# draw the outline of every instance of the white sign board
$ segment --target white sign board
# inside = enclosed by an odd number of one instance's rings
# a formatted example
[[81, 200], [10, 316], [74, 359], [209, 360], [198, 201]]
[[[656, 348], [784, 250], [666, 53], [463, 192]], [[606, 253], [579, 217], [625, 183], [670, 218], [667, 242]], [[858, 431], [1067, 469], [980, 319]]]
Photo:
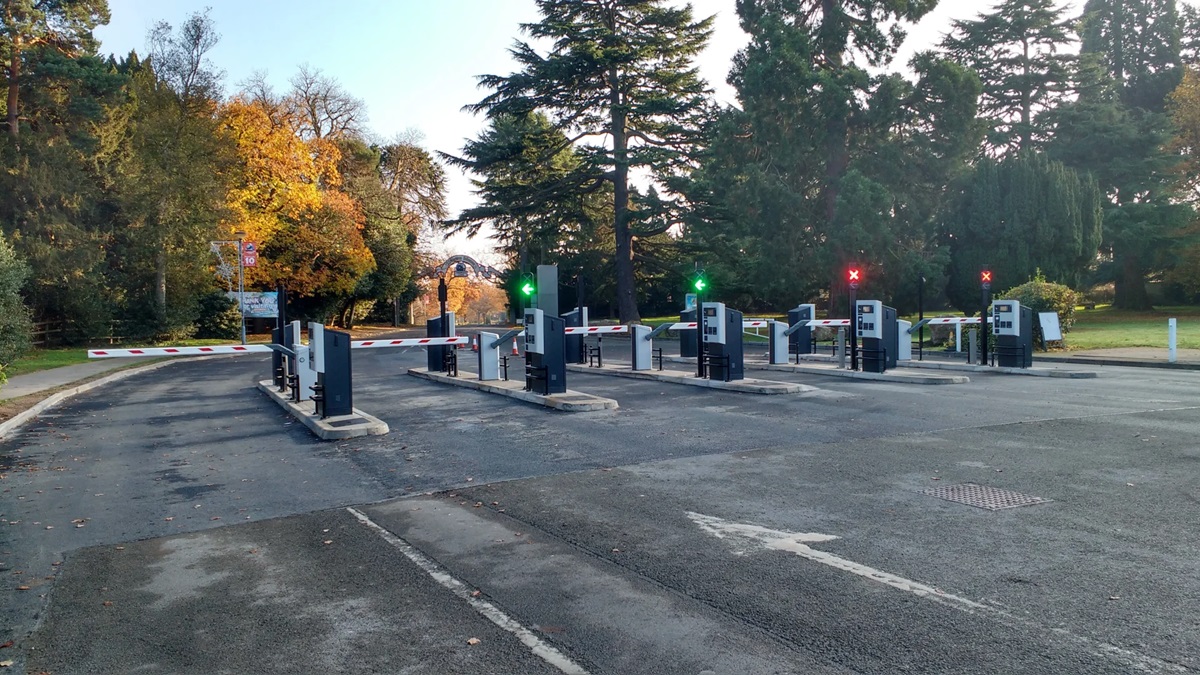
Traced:
[[1056, 312], [1038, 312], [1039, 320], [1045, 341], [1062, 341], [1063, 337], [1060, 326], [1058, 316]]

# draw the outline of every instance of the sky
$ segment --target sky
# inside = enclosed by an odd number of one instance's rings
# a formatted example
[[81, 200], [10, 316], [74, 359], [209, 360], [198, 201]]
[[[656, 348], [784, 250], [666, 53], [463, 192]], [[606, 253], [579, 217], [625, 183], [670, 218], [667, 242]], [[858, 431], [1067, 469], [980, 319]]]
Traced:
[[[411, 130], [419, 131], [428, 150], [457, 154], [466, 139], [475, 137], [484, 127], [484, 120], [460, 109], [487, 95], [475, 85], [480, 74], [509, 74], [515, 69], [507, 51], [521, 35], [519, 25], [539, 19], [534, 0], [192, 0], [109, 0], [111, 22], [95, 30], [103, 52], [123, 56], [132, 50], [146, 53], [146, 34], [158, 20], [177, 25], [193, 13], [208, 8], [222, 39], [209, 55], [213, 65], [224, 73], [225, 94], [232, 95], [251, 74], [262, 70], [277, 91], [284, 91], [299, 66], [306, 63], [337, 79], [348, 92], [366, 102], [371, 130], [383, 140]], [[714, 36], [697, 64], [721, 103], [736, 102], [734, 92], [725, 82], [732, 56], [747, 42], [735, 15], [735, 0], [691, 0], [697, 17], [715, 15]], [[954, 19], [969, 19], [992, 8], [996, 0], [944, 0], [912, 30], [896, 62], [903, 65], [914, 52], [936, 45]], [[469, 177], [452, 168], [448, 170], [448, 202], [452, 215], [475, 204]], [[446, 254], [466, 253], [496, 264], [488, 239], [481, 237], [471, 242], [459, 236], [434, 247]], [[1083, 0], [1069, 0], [1072, 13], [1077, 13]]]

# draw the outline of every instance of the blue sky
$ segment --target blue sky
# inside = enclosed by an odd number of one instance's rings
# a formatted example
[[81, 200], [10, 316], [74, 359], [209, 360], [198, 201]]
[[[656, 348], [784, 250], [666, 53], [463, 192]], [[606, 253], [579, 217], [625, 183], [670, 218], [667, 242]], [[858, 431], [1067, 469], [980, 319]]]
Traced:
[[[225, 92], [231, 95], [252, 72], [264, 70], [277, 90], [284, 90], [299, 65], [307, 63], [338, 79], [349, 92], [367, 103], [370, 128], [383, 139], [410, 129], [422, 132], [427, 149], [455, 152], [482, 128], [482, 120], [460, 110], [463, 105], [478, 101], [485, 93], [475, 88], [475, 76], [487, 73], [507, 74], [514, 68], [507, 51], [519, 34], [519, 23], [538, 20], [534, 0], [245, 0], [109, 0], [112, 22], [96, 31], [103, 53], [145, 52], [145, 37], [150, 27], [161, 19], [177, 25], [189, 15], [209, 7], [222, 39], [210, 56], [215, 66], [224, 71]], [[714, 39], [698, 65], [722, 101], [733, 101], [733, 94], [724, 82], [731, 57], [746, 42], [735, 17], [735, 0], [692, 0], [697, 16], [717, 15]], [[971, 18], [992, 6], [991, 0], [945, 0], [910, 35], [904, 54], [935, 44], [953, 18]], [[450, 173], [450, 206], [453, 213], [473, 204], [469, 178], [452, 169]], [[490, 248], [486, 240], [455, 240], [439, 247], [445, 252], [483, 254]]]

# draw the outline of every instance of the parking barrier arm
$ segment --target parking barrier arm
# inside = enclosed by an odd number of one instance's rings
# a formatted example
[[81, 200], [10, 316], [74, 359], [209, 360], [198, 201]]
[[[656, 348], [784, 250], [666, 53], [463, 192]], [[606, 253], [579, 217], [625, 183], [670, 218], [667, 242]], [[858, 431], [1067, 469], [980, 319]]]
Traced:
[[488, 348], [493, 349], [498, 348], [515, 338], [524, 332], [524, 328], [520, 329], [514, 329], [507, 332], [492, 342]]

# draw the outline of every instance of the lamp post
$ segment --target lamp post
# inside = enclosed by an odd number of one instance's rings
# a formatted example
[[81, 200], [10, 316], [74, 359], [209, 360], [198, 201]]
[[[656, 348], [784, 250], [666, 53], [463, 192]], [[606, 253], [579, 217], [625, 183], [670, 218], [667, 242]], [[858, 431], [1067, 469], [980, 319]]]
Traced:
[[244, 260], [243, 241], [246, 235], [245, 230], [238, 230], [233, 234], [237, 239], [238, 263], [239, 306], [241, 329], [241, 345], [247, 344], [245, 320], [244, 291]]

